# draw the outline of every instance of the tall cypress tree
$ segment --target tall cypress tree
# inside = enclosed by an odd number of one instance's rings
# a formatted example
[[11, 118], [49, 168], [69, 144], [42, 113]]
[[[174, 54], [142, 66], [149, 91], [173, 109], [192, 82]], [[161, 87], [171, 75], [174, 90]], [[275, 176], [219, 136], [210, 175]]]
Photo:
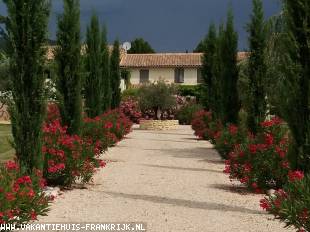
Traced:
[[82, 120], [82, 108], [81, 85], [80, 60], [81, 58], [80, 31], [80, 9], [79, 0], [64, 0], [64, 11], [63, 15], [59, 17], [58, 21], [57, 42], [57, 48], [55, 54], [55, 59], [57, 66], [57, 72], [58, 76], [57, 81], [57, 89], [59, 93], [60, 101], [60, 108], [62, 120], [62, 123], [68, 127], [68, 132], [71, 134], [79, 134]]
[[202, 74], [204, 82], [203, 81], [204, 96], [205, 102], [204, 100], [204, 105], [207, 109], [212, 111], [215, 107], [216, 102], [215, 81], [215, 65], [216, 47], [217, 39], [216, 28], [214, 24], [211, 24], [209, 28], [208, 34], [205, 40], [203, 60], [203, 65]]
[[103, 88], [102, 77], [102, 61], [101, 63], [102, 55], [102, 41], [99, 23], [98, 17], [94, 14], [91, 19], [90, 26], [87, 27], [86, 44], [86, 79], [84, 83], [85, 95], [85, 109], [89, 117], [95, 117], [103, 113], [102, 108], [103, 95], [102, 92]]
[[12, 85], [13, 103], [11, 109], [12, 128], [16, 152], [17, 157], [23, 170], [30, 174], [33, 168], [42, 169], [43, 165], [42, 148], [42, 126], [45, 114], [46, 105], [44, 94], [44, 81], [45, 83], [44, 69], [46, 50], [44, 49], [47, 39], [47, 29], [50, 5], [48, 0], [20, 0], [16, 1], [10, 0], [3, 0], [7, 7], [8, 16], [5, 20], [7, 33], [8, 45], [8, 54], [10, 58], [10, 66], [9, 70], [12, 81]]
[[111, 83], [112, 95], [111, 104], [111, 108], [113, 109], [117, 108], [120, 104], [121, 99], [120, 78], [121, 80], [120, 68], [119, 63], [120, 65], [120, 48], [119, 50], [120, 45], [118, 40], [117, 39], [114, 43], [110, 61], [110, 67]]
[[259, 127], [259, 123], [265, 120], [267, 108], [265, 88], [264, 87], [264, 79], [266, 75], [266, 67], [264, 53], [266, 46], [266, 34], [264, 18], [263, 5], [261, 0], [253, 0], [253, 12], [251, 16], [251, 21], [248, 26], [249, 38], [250, 54], [248, 67], [249, 87], [249, 99], [251, 103], [248, 107], [247, 111], [248, 115], [248, 128], [254, 133], [256, 133]]
[[239, 73], [238, 75], [237, 59], [238, 35], [234, 28], [234, 19], [233, 14], [231, 9], [230, 9], [227, 16], [227, 21], [225, 30], [222, 37], [220, 41], [220, 47], [222, 58], [222, 75], [221, 79], [222, 95], [222, 107], [223, 112], [222, 117], [222, 123], [238, 123], [238, 114], [240, 107], [237, 85]]
[[102, 74], [102, 92], [103, 90], [102, 96], [103, 100], [102, 101], [102, 111], [104, 112], [111, 108], [112, 89], [111, 88], [110, 68], [110, 54], [108, 45], [107, 40], [107, 31], [105, 27], [104, 27], [102, 31], [102, 42], [101, 46], [102, 52], [102, 57], [101, 61], [102, 71], [101, 76]]
[[291, 160], [294, 167], [309, 172], [310, 168], [310, 42], [310, 13], [310, 4], [309, 0], [284, 0], [284, 8], [287, 31], [287, 37], [291, 46], [291, 49], [287, 49], [288, 55], [288, 59], [292, 60], [298, 67], [295, 73], [290, 75], [286, 75], [286, 79], [284, 82], [285, 87], [284, 91], [288, 91], [291, 93], [288, 100], [282, 102], [282, 106], [285, 110], [284, 118], [287, 121], [294, 139], [294, 150], [291, 156]]

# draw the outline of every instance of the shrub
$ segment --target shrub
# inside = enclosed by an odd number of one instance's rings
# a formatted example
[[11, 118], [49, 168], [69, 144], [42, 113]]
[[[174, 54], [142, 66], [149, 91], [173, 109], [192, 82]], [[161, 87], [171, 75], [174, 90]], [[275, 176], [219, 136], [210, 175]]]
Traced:
[[210, 140], [210, 142], [214, 144], [216, 139], [220, 136], [220, 132], [222, 127], [221, 123], [218, 121], [213, 119], [213, 117], [212, 113], [207, 111], [202, 110], [197, 112], [194, 116], [191, 124], [196, 136], [202, 139], [209, 140]]
[[190, 96], [192, 97], [196, 97], [197, 100], [200, 99], [201, 91], [201, 86], [199, 85], [192, 86], [188, 85], [179, 85], [177, 89], [178, 94], [181, 96], [186, 97]]
[[59, 108], [57, 104], [53, 102], [50, 102], [47, 106], [47, 114], [45, 120], [45, 122], [51, 122], [55, 120], [60, 119], [60, 113]]
[[139, 96], [139, 88], [131, 88], [124, 90], [122, 93], [122, 100], [125, 101], [129, 98], [130, 99], [132, 99], [137, 100]]
[[283, 188], [276, 191], [274, 195], [261, 200], [260, 202], [261, 207], [282, 221], [285, 222], [287, 227], [293, 226], [299, 230], [299, 232], [306, 231], [310, 231], [310, 221], [309, 217], [310, 209], [310, 175], [304, 176], [303, 172], [297, 171], [291, 171], [288, 175], [288, 182]]
[[234, 145], [243, 143], [245, 138], [244, 132], [237, 127], [236, 125], [232, 124], [231, 124], [227, 126], [219, 133], [219, 138], [218, 136], [215, 140], [215, 148], [219, 153], [223, 159], [227, 159], [230, 152], [234, 149]]
[[127, 99], [122, 101], [120, 107], [121, 112], [134, 123], [139, 123], [140, 120], [142, 116], [142, 114], [139, 108], [139, 104], [138, 101], [131, 98], [129, 98]]
[[48, 210], [48, 205], [52, 199], [46, 196], [43, 191], [43, 187], [45, 186], [45, 182], [42, 178], [42, 173], [38, 170], [33, 172], [32, 176], [28, 176], [22, 175], [20, 170], [19, 165], [14, 162], [10, 161], [5, 164], [6, 165], [0, 167], [0, 198], [1, 202], [0, 207], [0, 224], [12, 224], [19, 225], [23, 223], [26, 223], [32, 220], [36, 220], [38, 215], [45, 216]]
[[182, 124], [190, 125], [192, 121], [195, 114], [196, 113], [201, 110], [202, 110], [202, 106], [197, 104], [184, 104], [178, 111], [176, 117], [179, 121], [181, 125]]
[[235, 144], [233, 150], [229, 155], [229, 160], [226, 161], [226, 167], [224, 172], [228, 173], [231, 179], [237, 179], [241, 182], [257, 192], [271, 188], [280, 188], [286, 181], [289, 168], [290, 170], [287, 154], [289, 143], [287, 129], [280, 119], [274, 117], [272, 120], [263, 122], [261, 132], [255, 136], [251, 134], [249, 134], [242, 144]]
[[158, 81], [158, 82], [150, 84], [144, 85], [140, 88], [139, 93], [139, 104], [142, 111], [145, 112], [150, 111], [154, 113], [154, 115], [155, 119], [159, 119], [159, 120], [163, 119], [164, 113], [162, 112], [168, 112], [172, 110], [176, 107], [176, 98], [173, 96], [174, 92], [174, 86], [172, 85], [168, 85], [163, 81]]
[[71, 135], [67, 134], [67, 127], [62, 127], [59, 120], [56, 120], [52, 122], [45, 124], [43, 129], [44, 135], [44, 146], [42, 148], [45, 160], [44, 169], [44, 176], [49, 184], [53, 185], [70, 186], [79, 178], [84, 184], [90, 181], [95, 171], [102, 163], [97, 159], [100, 153], [100, 144], [93, 140], [84, 140], [80, 137], [76, 135]]

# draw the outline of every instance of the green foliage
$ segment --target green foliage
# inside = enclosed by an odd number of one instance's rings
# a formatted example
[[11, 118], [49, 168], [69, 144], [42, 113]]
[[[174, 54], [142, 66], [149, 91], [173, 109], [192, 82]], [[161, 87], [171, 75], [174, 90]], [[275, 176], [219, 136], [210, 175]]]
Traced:
[[265, 87], [264, 82], [265, 77], [266, 79], [266, 69], [265, 54], [264, 54], [266, 46], [266, 34], [262, 1], [260, 0], [253, 0], [253, 12], [251, 16], [251, 21], [248, 27], [249, 36], [250, 52], [248, 67], [249, 88], [248, 93], [249, 93], [250, 103], [247, 107], [248, 117], [248, 127], [253, 133], [257, 133], [259, 127], [259, 123], [265, 120], [267, 108]]
[[203, 105], [204, 105], [206, 109], [211, 110], [216, 108], [217, 101], [216, 96], [216, 87], [215, 82], [216, 84], [215, 67], [215, 58], [217, 46], [217, 34], [216, 29], [214, 24], [210, 24], [209, 31], [207, 37], [205, 41], [205, 46], [206, 46], [204, 54], [203, 63], [202, 76], [204, 80], [203, 85], [203, 100], [204, 98]]
[[68, 126], [68, 130], [69, 134], [79, 134], [82, 121], [82, 110], [81, 81], [80, 63], [81, 57], [80, 32], [80, 9], [79, 0], [64, 0], [64, 13], [60, 16], [58, 20], [57, 43], [57, 48], [55, 52], [55, 59], [57, 66], [57, 89], [59, 93], [60, 110], [63, 124]]
[[156, 119], [161, 119], [162, 117], [162, 111], [167, 110], [169, 110], [176, 106], [176, 99], [173, 95], [175, 91], [174, 86], [170, 85], [168, 85], [163, 81], [158, 81], [158, 82], [145, 85], [142, 86], [139, 91], [139, 101], [140, 107], [142, 111], [151, 110], [155, 112]]
[[94, 14], [91, 19], [90, 26], [87, 27], [86, 52], [86, 79], [84, 84], [85, 92], [85, 111], [89, 117], [94, 117], [99, 115], [103, 113], [102, 108], [103, 100], [102, 91], [103, 87], [102, 80], [102, 41], [99, 22], [98, 17]]
[[268, 95], [275, 112], [281, 116], [287, 122], [293, 137], [294, 143], [291, 149], [290, 159], [294, 168], [305, 170], [309, 170], [310, 158], [310, 93], [309, 88], [310, 84], [309, 80], [310, 74], [309, 64], [310, 56], [310, 49], [309, 42], [310, 38], [309, 31], [309, 13], [310, 7], [308, 1], [294, 1], [284, 0], [284, 14], [280, 17], [274, 18], [269, 24], [269, 35], [267, 51], [268, 69], [268, 78], [267, 87]]
[[261, 207], [265, 209], [270, 213], [274, 214], [278, 220], [279, 219], [285, 223], [287, 227], [294, 227], [300, 231], [310, 231], [309, 211], [310, 209], [310, 178], [309, 174], [304, 177], [303, 173], [299, 172], [290, 173], [291, 179], [283, 188], [275, 192], [275, 194], [265, 199], [261, 200]]
[[122, 100], [131, 99], [138, 99], [139, 95], [139, 89], [137, 88], [131, 88], [124, 90], [122, 93]]
[[[11, 80], [9, 74], [9, 58], [4, 52], [0, 52], [0, 91], [3, 92], [8, 91], [10, 88]], [[1, 99], [2, 97], [3, 96], [0, 96]], [[2, 99], [1, 100], [2, 103]]]
[[221, 79], [221, 99], [222, 111], [223, 113], [221, 119], [224, 124], [228, 123], [232, 123], [236, 124], [238, 121], [238, 113], [240, 108], [239, 103], [239, 99], [237, 87], [238, 79], [237, 55], [238, 39], [238, 35], [234, 28], [234, 20], [233, 15], [230, 9], [227, 16], [227, 21], [225, 30], [223, 34], [219, 41], [219, 48], [221, 56], [222, 65], [220, 81]]
[[203, 53], [207, 51], [207, 46], [206, 48], [207, 41], [207, 37], [203, 39], [198, 43], [197, 47], [192, 51], [195, 53]]
[[121, 76], [119, 62], [120, 64], [120, 51], [119, 49], [120, 45], [118, 40], [117, 40], [114, 42], [112, 54], [110, 60], [110, 65], [111, 85], [112, 91], [111, 108], [114, 109], [120, 106], [121, 96], [120, 82]]
[[201, 86], [199, 85], [178, 85], [177, 88], [178, 95], [185, 97], [191, 96], [192, 97], [196, 97], [196, 99], [199, 99], [201, 94]]
[[128, 50], [128, 53], [131, 54], [142, 54], [151, 53], [155, 53], [154, 49], [153, 49], [149, 43], [142, 38], [137, 38], [131, 42], [131, 49]]
[[41, 131], [46, 108], [44, 92], [44, 80], [45, 82], [44, 67], [46, 50], [44, 48], [46, 41], [48, 20], [50, 5], [48, 0], [21, 0], [19, 1], [5, 0], [8, 15], [5, 21], [6, 22], [8, 54], [10, 66], [9, 70], [12, 86], [13, 103], [10, 109], [14, 141], [17, 157], [23, 170], [29, 173], [35, 168], [42, 169], [42, 133]]
[[215, 143], [215, 148], [219, 153], [224, 160], [225, 158], [225, 160], [229, 158], [229, 153], [233, 150], [235, 145], [238, 144], [244, 143], [244, 142], [246, 135], [243, 131], [239, 129], [236, 125], [230, 124], [225, 127], [220, 133], [220, 135], [216, 138]]
[[176, 116], [177, 120], [179, 120], [179, 123], [185, 125], [190, 125], [195, 114], [199, 111], [203, 109], [203, 108], [201, 105], [197, 104], [193, 104], [189, 103], [191, 104], [186, 104], [179, 109]]
[[30, 175], [24, 175], [21, 171], [19, 165], [9, 160], [5, 165], [0, 165], [0, 184], [1, 188], [0, 195], [1, 202], [0, 209], [0, 225], [9, 224], [16, 225], [16, 228], [22, 224], [28, 223], [32, 221], [37, 220], [37, 216], [46, 216], [46, 214], [49, 210], [50, 197], [46, 196], [43, 190], [45, 182], [42, 178], [42, 171], [36, 170]]
[[108, 46], [107, 37], [107, 31], [105, 27], [104, 29], [103, 27], [101, 39], [102, 37], [102, 43], [101, 47], [102, 51], [102, 83], [102, 98], [103, 96], [102, 105], [102, 111], [105, 112], [111, 108], [112, 95], [112, 91], [110, 69], [110, 54]]

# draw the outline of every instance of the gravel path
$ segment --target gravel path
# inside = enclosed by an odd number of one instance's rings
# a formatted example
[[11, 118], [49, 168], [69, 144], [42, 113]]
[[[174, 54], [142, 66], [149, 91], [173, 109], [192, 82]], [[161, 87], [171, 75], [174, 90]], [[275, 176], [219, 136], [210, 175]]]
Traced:
[[178, 130], [163, 132], [144, 131], [136, 129], [123, 141], [117, 146], [109, 150], [105, 158], [112, 161], [106, 167], [95, 175], [94, 184], [85, 189], [78, 189], [66, 192], [57, 198], [48, 217], [41, 218], [40, 222], [147, 222], [147, 231], [162, 232], [170, 231], [217, 232], [231, 231], [242, 232], [288, 231], [277, 221], [272, 221], [272, 217], [261, 211], [259, 207], [259, 200], [264, 196], [247, 193], [240, 185], [233, 187], [226, 175], [222, 173], [224, 164], [208, 142], [196, 140], [190, 127], [181, 125]]

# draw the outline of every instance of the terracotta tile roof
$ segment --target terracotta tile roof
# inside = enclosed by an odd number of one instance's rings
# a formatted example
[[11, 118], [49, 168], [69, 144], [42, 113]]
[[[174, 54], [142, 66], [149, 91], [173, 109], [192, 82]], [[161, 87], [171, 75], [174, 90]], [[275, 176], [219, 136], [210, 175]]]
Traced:
[[154, 54], [126, 54], [121, 61], [120, 66], [126, 68], [156, 67], [160, 68], [167, 67], [198, 67], [202, 65], [202, 53], [156, 53]]
[[[154, 68], [177, 67], [201, 67], [203, 64], [203, 53], [157, 53], [155, 54], [125, 54], [121, 60], [120, 66], [124, 68], [149, 68], [154, 67]], [[238, 61], [242, 61], [248, 57], [249, 53], [245, 52], [238, 52]]]

